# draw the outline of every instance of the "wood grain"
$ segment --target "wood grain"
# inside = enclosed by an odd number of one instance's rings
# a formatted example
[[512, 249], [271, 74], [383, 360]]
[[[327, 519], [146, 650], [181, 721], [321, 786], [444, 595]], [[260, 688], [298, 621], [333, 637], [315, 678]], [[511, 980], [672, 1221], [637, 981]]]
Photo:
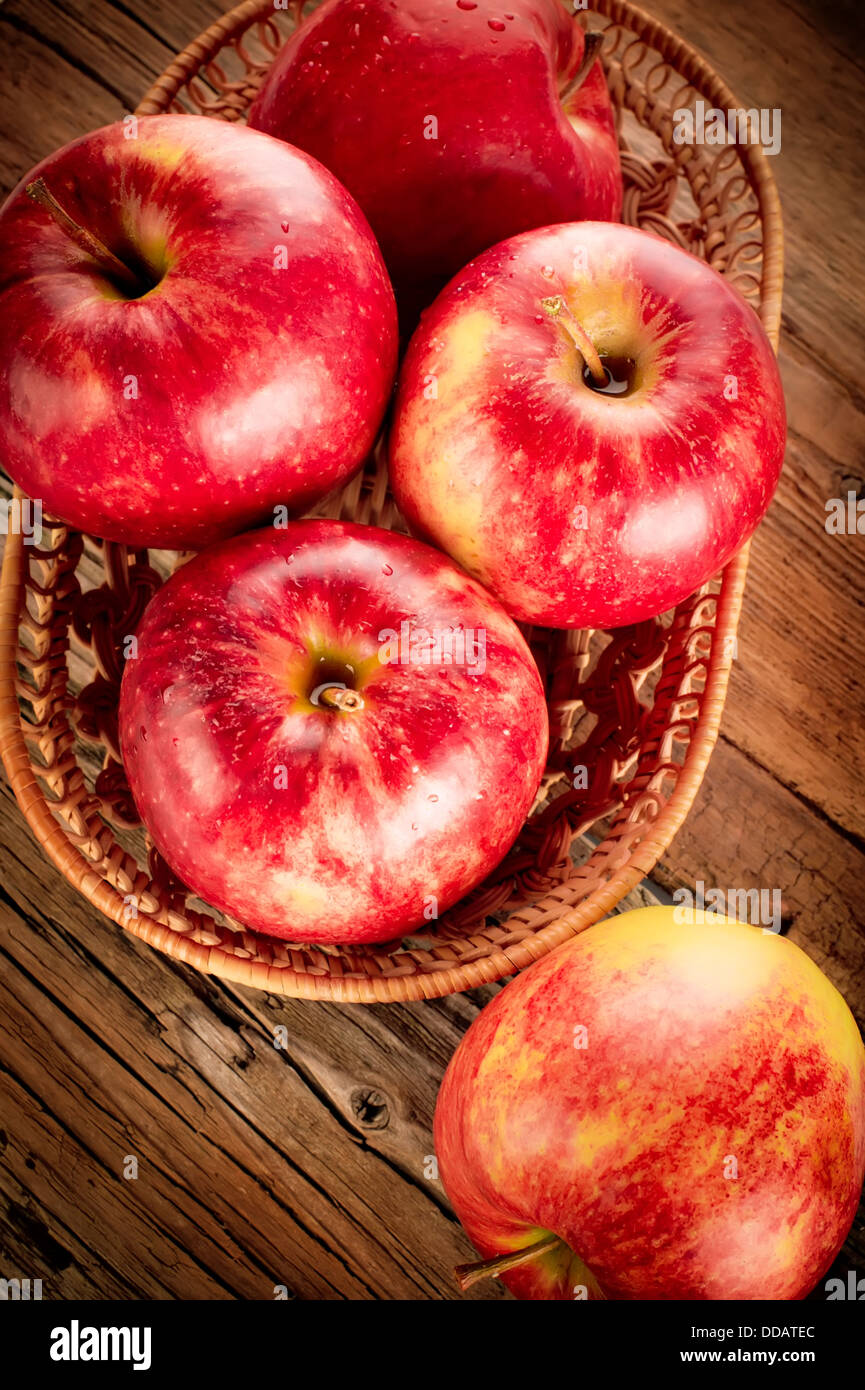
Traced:
[[[305, 1005], [223, 985], [162, 958], [96, 915], [40, 856], [5, 785], [0, 796], [0, 1274], [43, 1278], [46, 1297], [272, 1299], [277, 1285], [301, 1299], [434, 1299], [458, 1297], [450, 1269], [473, 1256], [431, 1167], [431, 1123], [436, 1091], [449, 1055], [492, 989], [422, 1005], [391, 1007]], [[855, 0], [820, 8], [801, 0], [729, 1], [651, 0], [651, 9], [709, 56], [743, 104], [782, 108], [782, 150], [775, 162], [786, 218], [788, 264], [781, 360], [791, 426], [786, 470], [776, 500], [756, 540], [724, 731], [696, 806], [657, 875], [658, 891], [688, 884], [780, 888], [790, 934], [816, 959], [865, 1022], [865, 833], [862, 634], [865, 537], [826, 535], [825, 501], [862, 486], [865, 409], [861, 332], [865, 290], [858, 231], [862, 224], [863, 16]], [[70, 138], [128, 112], [175, 52], [223, 11], [221, 0], [9, 1], [0, 7], [0, 190], [7, 191], [39, 159]], [[861, 1214], [836, 1268], [865, 1267], [865, 1223]], [[499, 1299], [499, 1287], [478, 1285], [465, 1297]], [[138, 1177], [123, 1177], [129, 1157], [138, 1159]], [[287, 1046], [274, 1047], [276, 1028], [286, 1029]]]

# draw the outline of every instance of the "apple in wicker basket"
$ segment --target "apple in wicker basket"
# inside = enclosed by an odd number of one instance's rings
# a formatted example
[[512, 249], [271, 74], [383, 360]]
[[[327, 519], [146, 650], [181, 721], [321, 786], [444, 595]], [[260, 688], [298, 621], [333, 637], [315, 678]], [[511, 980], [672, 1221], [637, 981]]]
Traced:
[[533, 802], [545, 764], [549, 728], [540, 676], [521, 634], [497, 602], [444, 556], [416, 541], [372, 527], [327, 520], [308, 520], [244, 535], [210, 548], [176, 572], [147, 608], [138, 632], [138, 653], [124, 668], [119, 715], [122, 757], [137, 807], [157, 847], [177, 875], [208, 902], [264, 933], [300, 942], [369, 942], [393, 938], [433, 918], [478, 884], [510, 848]]
[[390, 476], [397, 500], [414, 533], [437, 543], [492, 590], [516, 619], [558, 628], [607, 628], [638, 622], [673, 607], [719, 571], [751, 534], [768, 507], [782, 467], [785, 438], [785, 403], [775, 357], [757, 315], [733, 287], [703, 261], [653, 234], [625, 226], [586, 222], [533, 230], [490, 249], [456, 276], [425, 314], [403, 361], [390, 445]]
[[617, 219], [622, 207], [622, 186], [614, 118], [595, 44], [560, 0], [516, 0], [503, 8], [485, 0], [327, 0], [290, 39], [276, 60], [250, 113], [250, 125], [281, 137], [324, 162], [356, 197], [376, 233], [403, 306], [420, 306], [472, 256], [505, 237], [538, 225], [584, 218]]
[[463, 1287], [485, 1274], [500, 1274], [513, 1293], [527, 1299], [794, 1300], [806, 1296], [838, 1253], [856, 1211], [865, 1168], [865, 1053], [855, 1022], [840, 995], [812, 961], [792, 942], [760, 928], [697, 912], [651, 907], [606, 920], [532, 966], [481, 1012], [458, 1048], [445, 1075], [435, 1113], [435, 1147], [443, 1181], [458, 1216], [486, 1261], [457, 1270]]
[[0, 212], [0, 454], [13, 479], [55, 516], [85, 531], [127, 544], [195, 548], [271, 516], [277, 503], [299, 513], [352, 473], [368, 454], [389, 399], [396, 362], [396, 316], [392, 290], [374, 238], [356, 204], [331, 174], [306, 155], [258, 132], [199, 116], [173, 115], [131, 119], [88, 134], [46, 159], [15, 189]]

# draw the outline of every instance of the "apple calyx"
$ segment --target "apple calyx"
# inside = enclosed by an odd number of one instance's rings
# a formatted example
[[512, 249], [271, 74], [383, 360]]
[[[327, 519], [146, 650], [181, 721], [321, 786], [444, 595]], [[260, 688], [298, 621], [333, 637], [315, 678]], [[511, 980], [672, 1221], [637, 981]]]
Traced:
[[557, 1248], [565, 1248], [565, 1242], [555, 1235], [551, 1234], [526, 1247], [481, 1261], [455, 1266], [454, 1273], [459, 1287], [464, 1291], [480, 1280], [501, 1275], [509, 1270], [530, 1262]]
[[559, 319], [576, 347], [596, 384], [601, 387], [606, 386], [609, 378], [598, 353], [588, 335], [576, 319], [561, 294], [544, 298], [540, 303], [550, 317]]
[[43, 178], [39, 177], [27, 185], [25, 191], [33, 200], [46, 209], [63, 232], [77, 245], [93, 258], [109, 276], [131, 294], [138, 298], [153, 286], [143, 282], [140, 276], [114, 254], [102, 241], [72, 218], [49, 190]]
[[561, 92], [559, 98], [561, 105], [566, 106], [582, 85], [598, 56], [603, 43], [603, 35], [598, 32], [590, 32], [585, 34], [584, 53], [580, 65], [573, 77]]
[[326, 686], [317, 692], [317, 700], [319, 704], [344, 712], [355, 712], [365, 707], [362, 695], [358, 691], [338, 685]]

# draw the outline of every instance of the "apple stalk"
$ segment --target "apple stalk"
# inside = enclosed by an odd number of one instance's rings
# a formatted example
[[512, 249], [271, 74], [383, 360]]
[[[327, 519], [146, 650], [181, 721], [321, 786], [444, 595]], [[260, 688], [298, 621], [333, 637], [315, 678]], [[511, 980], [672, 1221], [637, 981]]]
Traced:
[[594, 381], [602, 387], [608, 383], [608, 376], [593, 342], [571, 312], [562, 295], [556, 295], [542, 299], [542, 306], [550, 317], [559, 319], [582, 357]]
[[590, 32], [585, 35], [584, 54], [579, 67], [573, 77], [560, 94], [559, 100], [564, 107], [581, 87], [598, 56], [603, 43], [603, 35], [598, 32]]
[[63, 232], [77, 245], [98, 262], [104, 271], [125, 288], [137, 296], [143, 293], [150, 286], [145, 286], [137, 275], [98, 238], [71, 217], [51, 192], [43, 179], [40, 177], [27, 185], [25, 191], [33, 200], [46, 209]]
[[331, 708], [342, 711], [353, 712], [364, 708], [364, 701], [362, 695], [357, 691], [340, 686], [328, 686], [319, 692], [318, 697], [319, 703]]
[[454, 1273], [460, 1288], [465, 1291], [475, 1283], [486, 1278], [497, 1277], [509, 1270], [530, 1262], [551, 1251], [564, 1246], [564, 1242], [558, 1237], [552, 1234], [532, 1244], [523, 1248], [481, 1261], [455, 1266]]

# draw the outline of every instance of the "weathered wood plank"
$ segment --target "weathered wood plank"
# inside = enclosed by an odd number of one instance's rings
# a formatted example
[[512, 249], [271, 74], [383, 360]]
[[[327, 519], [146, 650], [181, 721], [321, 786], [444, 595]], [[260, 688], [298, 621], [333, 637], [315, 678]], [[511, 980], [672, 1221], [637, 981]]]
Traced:
[[[8, 1138], [1, 1163], [14, 1177], [13, 1204], [28, 1190], [55, 1240], [68, 1228], [88, 1247], [104, 1251], [108, 1273], [90, 1272], [100, 1293], [134, 1253], [134, 1281], [142, 1296], [269, 1298], [276, 1283], [288, 1284], [299, 1297], [453, 1297], [450, 1270], [470, 1250], [450, 1215], [439, 1183], [424, 1177], [435, 1094], [442, 1070], [474, 1008], [465, 997], [434, 1007], [372, 1010], [306, 1005], [228, 989], [156, 954], [101, 918], [42, 865], [23, 864], [15, 852], [29, 853], [27, 829], [20, 823], [2, 850], [3, 894], [27, 912], [0, 905], [2, 1124]], [[82, 1271], [77, 1262], [52, 1274], [58, 1296], [72, 1297]], [[129, 1154], [139, 1160], [138, 1181], [123, 1181], [123, 1163]], [[274, 1047], [273, 1027], [287, 1028], [288, 1049]], [[28, 1157], [36, 1159], [40, 1183], [25, 1170]]]
[[[39, 39], [10, 25], [5, 7], [0, 7], [0, 194], [5, 195], [35, 163], [76, 135], [109, 122], [121, 114], [119, 105], [101, 85], [49, 51]], [[39, 111], [40, 119], [34, 120], [33, 111]]]
[[782, 109], [782, 146], [773, 163], [785, 213], [786, 275], [781, 363], [787, 398], [790, 432], [786, 470], [775, 502], [755, 542], [740, 641], [740, 660], [725, 712], [725, 734], [790, 787], [798, 790], [833, 821], [863, 837], [865, 806], [859, 790], [865, 770], [865, 747], [854, 731], [865, 710], [861, 656], [849, 636], [861, 628], [865, 587], [865, 548], [858, 537], [827, 536], [825, 502], [862, 484], [865, 425], [861, 320], [865, 280], [858, 233], [865, 211], [861, 149], [851, 132], [861, 129], [865, 105], [859, 50], [837, 37], [846, 32], [838, 8], [737, 2], [721, 6], [657, 0], [652, 10], [704, 52], [726, 78], [742, 105]]

